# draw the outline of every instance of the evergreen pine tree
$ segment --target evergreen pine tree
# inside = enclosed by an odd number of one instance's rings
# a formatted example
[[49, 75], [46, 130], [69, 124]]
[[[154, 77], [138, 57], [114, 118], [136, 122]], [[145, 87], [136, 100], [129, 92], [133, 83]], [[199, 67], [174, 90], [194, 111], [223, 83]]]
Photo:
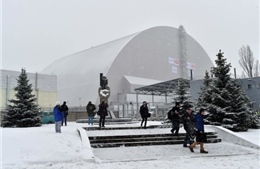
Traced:
[[6, 127], [26, 127], [41, 126], [41, 119], [39, 115], [38, 108], [38, 107], [35, 103], [36, 99], [34, 95], [32, 93], [32, 85], [27, 83], [30, 81], [27, 79], [27, 75], [25, 69], [22, 69], [21, 73], [18, 78], [17, 81], [17, 85], [14, 89], [15, 91], [15, 95], [16, 99], [9, 100], [10, 103], [7, 107], [6, 111], [4, 113], [4, 117], [3, 126]]
[[[221, 125], [224, 127], [234, 131], [246, 131], [252, 123], [251, 112], [248, 106], [249, 100], [240, 86], [231, 78], [229, 73], [230, 71], [231, 63], [227, 64], [223, 54], [220, 50], [218, 54], [217, 53], [216, 67], [213, 67], [211, 71], [215, 76], [215, 77], [212, 83], [204, 94], [200, 96], [201, 98], [201, 105], [203, 104], [207, 106], [207, 108], [210, 113], [207, 119], [211, 124], [216, 125]], [[209, 97], [208, 99], [205, 97]]]
[[[194, 107], [194, 103], [191, 101], [191, 97], [188, 93], [189, 89], [189, 84], [186, 83], [184, 79], [179, 79], [177, 88], [176, 88], [175, 92], [177, 96], [175, 99], [175, 102], [180, 102], [180, 103], [182, 106], [182, 110], [184, 111], [189, 107]], [[182, 111], [181, 113], [183, 113]]]
[[230, 93], [227, 89], [228, 85], [230, 85], [230, 75], [229, 73], [231, 65], [226, 63], [226, 60], [221, 52], [221, 51], [217, 54], [217, 58], [215, 61], [217, 66], [212, 68], [211, 72], [214, 74], [215, 78], [212, 83], [211, 87], [210, 87], [212, 92], [211, 95], [211, 101], [208, 106], [207, 108], [210, 113], [207, 119], [214, 125], [221, 125], [225, 116], [225, 115], [228, 111], [228, 107], [230, 107], [230, 102], [231, 98], [230, 97]]
[[179, 79], [178, 81], [178, 85], [176, 91], [175, 89], [176, 96], [177, 94], [176, 101], [177, 101], [181, 103], [183, 103], [188, 99], [187, 92], [188, 88], [189, 87], [185, 86], [184, 80], [183, 79]]
[[199, 92], [200, 96], [199, 96], [197, 105], [198, 107], [202, 107], [207, 109], [209, 103], [211, 103], [211, 99], [212, 91], [210, 87], [210, 86], [212, 82], [212, 80], [209, 75], [208, 70], [207, 72], [206, 70], [204, 79], [203, 84], [203, 86], [201, 86], [201, 92]]
[[232, 84], [228, 86], [230, 88], [228, 89], [230, 92], [230, 106], [228, 107], [227, 108], [228, 113], [225, 114], [222, 124], [223, 127], [230, 129], [234, 131], [245, 131], [247, 130], [249, 126], [250, 116], [251, 111], [247, 105], [248, 102], [249, 104], [249, 100], [244, 93], [241, 87], [232, 79], [231, 79], [230, 83]]
[[235, 104], [232, 104], [232, 112], [234, 112], [237, 116], [238, 119], [237, 122], [235, 129], [237, 129], [239, 131], [246, 131], [248, 127], [249, 128], [259, 128], [259, 122], [253, 111], [249, 105], [250, 105], [250, 101], [248, 97], [243, 89], [241, 85], [238, 85], [237, 81], [232, 79], [232, 84], [233, 89], [231, 90], [232, 102]]

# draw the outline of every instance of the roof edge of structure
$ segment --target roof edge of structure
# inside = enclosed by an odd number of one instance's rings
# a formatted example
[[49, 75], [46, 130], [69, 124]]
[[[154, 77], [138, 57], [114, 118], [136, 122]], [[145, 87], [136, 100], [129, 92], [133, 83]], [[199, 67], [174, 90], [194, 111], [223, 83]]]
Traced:
[[135, 89], [135, 92], [145, 94], [149, 94], [160, 95], [165, 94], [163, 95], [168, 95], [174, 92], [176, 88], [179, 84], [180, 80], [184, 82], [184, 84], [186, 87], [190, 87], [190, 80], [181, 78], [177, 78], [177, 79], [170, 80], [154, 84], [138, 88]]

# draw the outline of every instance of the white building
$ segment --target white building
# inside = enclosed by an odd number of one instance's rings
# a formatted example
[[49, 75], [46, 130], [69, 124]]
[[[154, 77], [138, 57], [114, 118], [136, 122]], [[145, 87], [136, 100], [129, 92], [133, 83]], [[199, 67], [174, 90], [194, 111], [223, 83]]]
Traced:
[[[27, 77], [29, 81], [29, 84], [32, 84], [33, 93], [37, 99], [36, 104], [38, 104], [42, 111], [43, 110], [52, 110], [55, 105], [56, 100], [57, 96], [57, 76], [55, 75], [48, 75], [42, 74], [25, 72], [27, 73]], [[15, 95], [15, 91], [14, 89], [17, 85], [17, 80], [21, 72], [17, 71], [5, 70], [0, 70], [0, 77], [1, 85], [0, 96], [1, 94], [0, 101], [0, 111], [4, 110], [6, 109], [6, 105], [10, 104], [7, 100], [16, 99]]]

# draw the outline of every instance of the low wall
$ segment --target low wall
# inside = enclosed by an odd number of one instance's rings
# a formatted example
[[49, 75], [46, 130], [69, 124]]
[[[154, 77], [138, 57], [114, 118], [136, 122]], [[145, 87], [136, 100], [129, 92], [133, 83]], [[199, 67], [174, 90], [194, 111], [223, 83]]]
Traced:
[[260, 149], [260, 146], [250, 142], [244, 139], [239, 136], [234, 132], [225, 128], [224, 128], [220, 126], [208, 126], [206, 127], [211, 128], [216, 131], [219, 136], [223, 141], [233, 143], [244, 146], [252, 148]]
[[89, 152], [87, 153], [82, 154], [84, 158], [84, 160], [92, 162], [95, 162], [95, 157], [92, 150], [89, 139], [87, 135], [87, 134], [86, 130], [80, 127], [77, 128], [77, 129], [80, 137], [82, 141], [82, 147], [84, 151], [85, 152]]
[[79, 119], [87, 119], [88, 117], [88, 116], [87, 112], [69, 112], [69, 115], [67, 117], [67, 121], [73, 121], [74, 122]]
[[[82, 110], [82, 112], [78, 111], [77, 112], [69, 111], [69, 115], [67, 117], [67, 121], [76, 121], [80, 119], [87, 119], [88, 117], [88, 115], [86, 111], [83, 112]], [[117, 112], [113, 112], [115, 116], [115, 117], [119, 118], [119, 113]], [[97, 115], [94, 117], [98, 117]]]

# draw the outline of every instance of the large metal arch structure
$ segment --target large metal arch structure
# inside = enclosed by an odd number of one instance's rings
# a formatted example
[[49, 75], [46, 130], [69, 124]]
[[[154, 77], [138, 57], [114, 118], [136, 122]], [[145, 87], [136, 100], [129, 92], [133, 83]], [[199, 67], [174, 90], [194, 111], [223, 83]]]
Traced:
[[[210, 70], [213, 64], [209, 56], [199, 43], [191, 36], [185, 32], [184, 28], [176, 28], [165, 26], [159, 26], [151, 28], [96, 46], [61, 58], [55, 61], [44, 69], [41, 73], [53, 75], [57, 75], [57, 100], [65, 100], [71, 106], [80, 106], [91, 101], [98, 105], [100, 101], [98, 91], [100, 84], [100, 73], [107, 77], [109, 86], [111, 91], [108, 102], [112, 108], [112, 103], [119, 103], [134, 100], [131, 96], [127, 97], [127, 93], [136, 93], [133, 89], [143, 86], [178, 78], [190, 79], [190, 75], [195, 79], [202, 79], [206, 70]], [[157, 85], [151, 90], [154, 94], [169, 94], [176, 84], [169, 83], [169, 86]], [[130, 83], [124, 76], [135, 78], [134, 83]], [[192, 75], [188, 72], [192, 70]], [[156, 91], [154, 88], [159, 87]]]

